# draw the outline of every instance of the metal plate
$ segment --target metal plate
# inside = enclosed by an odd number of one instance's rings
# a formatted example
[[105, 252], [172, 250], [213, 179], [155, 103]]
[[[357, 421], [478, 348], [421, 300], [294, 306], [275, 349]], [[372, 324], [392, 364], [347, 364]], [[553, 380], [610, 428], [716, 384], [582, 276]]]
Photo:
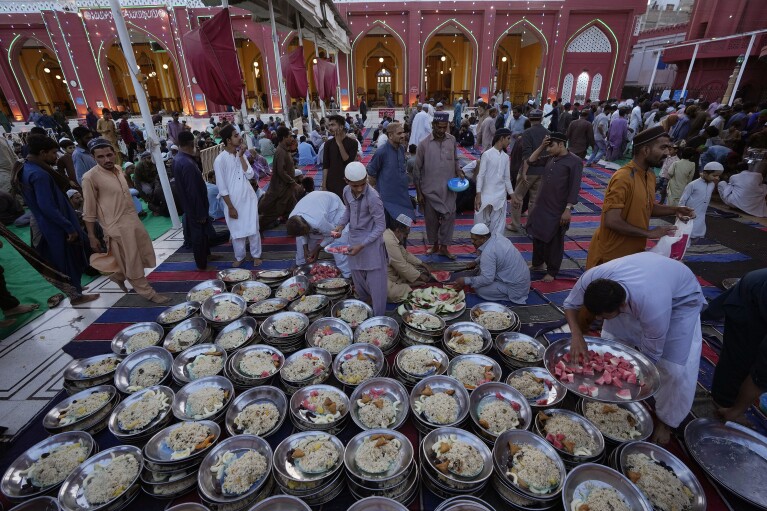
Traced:
[[[456, 319], [463, 315], [466, 309], [466, 303], [464, 300], [463, 306], [460, 310], [452, 313], [446, 314], [438, 314], [438, 317], [445, 321], [451, 321]], [[426, 312], [426, 310], [415, 307], [407, 302], [404, 306], [406, 310], [411, 311], [419, 311]]]
[[[329, 481], [331, 476], [336, 472], [340, 470], [343, 465], [344, 451], [344, 445], [337, 437], [321, 432], [308, 431], [291, 435], [280, 443], [274, 451], [274, 470], [282, 477], [295, 482], [306, 483], [322, 480]], [[309, 438], [325, 439], [334, 445], [338, 453], [338, 458], [335, 463], [324, 472], [320, 473], [307, 473], [300, 470], [291, 462], [288, 456], [289, 452], [297, 446], [299, 442]]]
[[[493, 473], [493, 458], [490, 449], [479, 437], [462, 429], [454, 427], [443, 427], [434, 430], [424, 437], [420, 447], [422, 456], [421, 463], [425, 470], [430, 469], [432, 475], [438, 474], [441, 481], [459, 485], [476, 487], [487, 481]], [[451, 472], [441, 473], [436, 467], [436, 455], [432, 449], [442, 436], [454, 436], [460, 441], [472, 446], [478, 451], [484, 462], [482, 470], [477, 475], [470, 477], [458, 475]]]
[[277, 280], [286, 278], [290, 276], [291, 274], [290, 270], [284, 269], [279, 270], [261, 270], [255, 273], [255, 278], [261, 280]]
[[[273, 451], [264, 439], [254, 435], [239, 435], [224, 440], [213, 448], [204, 458], [200, 467], [197, 478], [199, 489], [203, 497], [215, 502], [234, 504], [257, 492], [267, 481], [271, 472]], [[266, 468], [263, 474], [243, 493], [234, 495], [223, 494], [222, 487], [223, 480], [219, 481], [211, 469], [217, 462], [219, 457], [228, 452], [236, 453], [238, 457], [247, 453], [249, 451], [254, 451], [262, 455], [266, 461]]]
[[[624, 409], [633, 414], [638, 422], [637, 429], [641, 434], [640, 436], [632, 439], [624, 439], [613, 437], [602, 431], [597, 422], [591, 421], [602, 433], [606, 440], [615, 443], [623, 443], [635, 441], [644, 441], [652, 435], [654, 427], [653, 419], [649, 410], [640, 402], [630, 402], [626, 403], [615, 403], [614, 406]], [[585, 405], [588, 403], [600, 403], [597, 400], [581, 398], [576, 406], [576, 410], [588, 419], [585, 414]]]
[[[332, 368], [333, 373], [337, 380], [348, 386], [352, 387], [360, 384], [367, 380], [380, 376], [386, 376], [381, 374], [384, 367], [385, 359], [381, 350], [377, 347], [371, 344], [363, 343], [356, 343], [348, 346], [339, 352], [333, 361]], [[358, 382], [350, 382], [343, 369], [345, 361], [358, 356], [366, 357], [374, 364], [373, 375], [366, 378]]]
[[[267, 285], [261, 282], [248, 280], [250, 281], [244, 281], [237, 284], [232, 288], [232, 292], [241, 296], [250, 304], [269, 298], [272, 293], [272, 289]], [[259, 290], [254, 292], [261, 294], [261, 296], [254, 299], [252, 297], [248, 298], [244, 296], [247, 291], [257, 289]]]
[[[491, 367], [491, 371], [493, 376], [489, 381], [496, 382], [500, 381], [502, 374], [502, 370], [499, 364], [493, 359], [485, 355], [475, 354], [468, 354], [464, 355], [460, 355], [452, 359], [448, 366], [447, 375], [456, 379], [459, 379], [454, 373], [458, 365], [462, 362], [468, 362], [483, 367]], [[464, 381], [463, 383], [465, 388], [470, 392], [474, 390], [480, 385], [484, 383], [488, 383], [488, 381], [482, 381], [477, 385], [467, 385]]]
[[[307, 315], [311, 315], [323, 310], [325, 308], [330, 306], [330, 300], [326, 295], [304, 295], [300, 298], [295, 300], [288, 306], [288, 310], [290, 311], [302, 313]], [[307, 311], [297, 311], [296, 308], [303, 302], [313, 297], [318, 297], [319, 303], [316, 307], [311, 310]]]
[[703, 470], [720, 484], [738, 496], [762, 509], [767, 509], [767, 443], [762, 436], [723, 424], [713, 419], [698, 418], [688, 424], [684, 433], [686, 443], [693, 457]]
[[[247, 312], [255, 317], [260, 318], [265, 318], [271, 315], [284, 310], [288, 306], [290, 302], [286, 300], [277, 298], [269, 298], [258, 302], [253, 303], [248, 306]], [[253, 312], [253, 310], [263, 304], [267, 304], [274, 305], [274, 310], [270, 310], [269, 312]]]
[[260, 432], [258, 436], [265, 438], [279, 430], [287, 414], [288, 401], [283, 391], [273, 386], [260, 386], [251, 389], [237, 396], [227, 412], [225, 420], [225, 426], [230, 435], [234, 436], [245, 433], [236, 426], [235, 421], [237, 417], [244, 409], [253, 404], [266, 403], [272, 403], [278, 409], [280, 416], [274, 427], [270, 431]]
[[250, 511], [311, 511], [311, 508], [300, 499], [296, 497], [285, 495], [275, 495], [264, 500], [252, 507]]
[[[220, 293], [209, 298], [203, 302], [201, 309], [201, 313], [204, 318], [210, 322], [217, 324], [226, 324], [240, 318], [244, 313], [247, 303], [241, 296], [233, 293]], [[218, 302], [229, 301], [236, 305], [239, 309], [239, 313], [230, 318], [222, 319], [216, 319], [215, 314], [215, 310]]]
[[350, 507], [349, 506], [348, 511], [407, 511], [407, 507], [394, 500], [382, 497], [373, 496], [362, 499], [356, 502]]
[[604, 438], [599, 429], [584, 417], [572, 411], [563, 409], [548, 409], [537, 413], [534, 419], [534, 429], [541, 437], [546, 438], [545, 424], [540, 419], [541, 413], [551, 418], [555, 415], [562, 415], [574, 422], [582, 426], [585, 431], [592, 439], [596, 447], [596, 451], [588, 455], [575, 455], [553, 446], [564, 460], [587, 461], [591, 461], [600, 456], [604, 453], [605, 447]]
[[[511, 373], [505, 382], [513, 387], [514, 386], [509, 383], [512, 377], [519, 376], [527, 372], [531, 373], [537, 377], [545, 380], [544, 384], [545, 392], [538, 397], [527, 399], [530, 406], [541, 407], [548, 407], [556, 405], [563, 400], [567, 393], [567, 389], [549, 373], [546, 369], [538, 367], [529, 367], [519, 369]], [[545, 384], [547, 380], [551, 385]]]
[[[286, 359], [283, 365], [279, 370], [280, 376], [283, 380], [300, 386], [322, 383], [326, 378], [328, 374], [332, 371], [332, 356], [328, 351], [321, 348], [307, 348], [296, 352]], [[302, 380], [296, 381], [291, 380], [285, 376], [286, 370], [292, 363], [305, 355], [310, 355], [321, 359], [323, 368], [321, 373], [312, 375]]]
[[[446, 326], [444, 318], [429, 312], [416, 310], [414, 311], [408, 311], [401, 315], [403, 322], [409, 327], [420, 333], [424, 333], [428, 335], [439, 335], [441, 336]], [[439, 326], [435, 328], [428, 328], [421, 326], [417, 323], [418, 320], [431, 319], [435, 318], [440, 322]]]
[[[366, 320], [374, 316], [372, 308], [364, 302], [356, 299], [347, 299], [336, 302], [331, 309], [331, 316], [336, 318], [343, 319], [339, 316], [342, 310], [348, 307], [353, 306], [359, 307], [363, 309], [367, 312], [366, 318], [359, 323], [360, 324]], [[359, 324], [348, 323], [354, 328], [356, 328]]]
[[[379, 483], [388, 480], [394, 479], [406, 472], [410, 466], [414, 459], [414, 449], [409, 439], [403, 434], [399, 432], [387, 429], [378, 428], [365, 431], [353, 437], [347, 444], [344, 454], [344, 463], [347, 471], [351, 473], [358, 480], [374, 482]], [[365, 440], [367, 438], [374, 435], [392, 435], [394, 439], [398, 440], [401, 446], [398, 452], [397, 458], [389, 468], [389, 469], [383, 472], [374, 474], [366, 472], [359, 467], [356, 462], [356, 455], [358, 450]]]
[[[113, 410], [108, 423], [108, 427], [111, 433], [120, 440], [128, 439], [132, 437], [139, 436], [154, 428], [164, 421], [171, 414], [171, 407], [175, 394], [169, 387], [158, 385], [146, 388], [133, 394], [117, 405]], [[118, 418], [119, 414], [128, 407], [142, 399], [150, 391], [164, 395], [167, 400], [167, 407], [159, 412], [149, 423], [140, 429], [130, 430], [125, 430], [120, 426]]]
[[[294, 419], [309, 429], [323, 430], [331, 428], [334, 424], [341, 423], [347, 419], [350, 409], [349, 397], [341, 390], [335, 387], [328, 385], [321, 384], [317, 385], [311, 385], [300, 389], [291, 396], [289, 403], [289, 412]], [[305, 419], [301, 412], [306, 410], [303, 406], [303, 401], [309, 398], [311, 393], [314, 392], [324, 391], [334, 395], [340, 416], [331, 422], [317, 424]]]
[[[630, 390], [632, 399], [624, 399], [617, 396], [617, 391], [622, 390], [613, 385], [604, 385], [598, 386], [599, 392], [597, 399], [604, 402], [618, 403], [644, 400], [652, 396], [659, 390], [661, 382], [659, 373], [653, 362], [647, 357], [636, 350], [626, 345], [615, 341], [594, 337], [584, 337], [588, 348], [602, 355], [608, 352], [616, 356], [620, 356], [627, 360], [639, 371], [638, 381], [644, 382], [643, 386], [622, 382], [624, 389]], [[553, 343], [546, 349], [544, 356], [545, 367], [553, 377], [555, 365], [570, 351], [570, 339], [565, 338]], [[594, 376], [574, 375], [573, 383], [567, 383], [560, 381], [568, 390], [581, 397], [593, 398], [577, 390], [580, 385], [595, 385], [595, 381], [601, 374], [597, 371]]]
[[[162, 347], [175, 355], [197, 344], [201, 343], [208, 342], [211, 332], [207, 322], [203, 317], [193, 317], [178, 323], [166, 336], [162, 344]], [[197, 337], [192, 343], [181, 346], [177, 350], [171, 349], [171, 345], [176, 335], [188, 330], [193, 330], [197, 332]]]
[[[96, 380], [113, 375], [122, 359], [118, 356], [110, 353], [111, 354], [100, 355], [74, 360], [65, 368], [63, 375], [65, 379], [73, 382], [84, 383], [91, 380]], [[83, 374], [87, 367], [107, 359], [114, 359], [116, 362], [115, 369], [97, 376], [88, 376]]]
[[225, 397], [222, 407], [206, 417], [200, 417], [206, 419], [217, 418], [224, 413], [233, 398], [234, 390], [232, 383], [227, 379], [221, 376], [212, 376], [199, 379], [187, 384], [178, 391], [174, 399], [172, 407], [174, 416], [180, 420], [196, 420], [186, 414], [186, 404], [190, 395], [199, 390], [206, 387], [219, 388], [225, 390]]
[[[224, 349], [230, 354], [253, 341], [258, 333], [257, 328], [258, 324], [255, 318], [249, 317], [243, 317], [227, 325], [219, 332], [214, 341], [215, 344]], [[245, 340], [239, 345], [229, 348], [220, 344], [220, 340], [230, 332], [239, 329], [243, 329], [244, 336]]]
[[622, 495], [628, 506], [633, 511], [652, 511], [652, 507], [637, 488], [624, 476], [618, 472], [610, 468], [592, 463], [586, 463], [575, 468], [569, 473], [562, 491], [562, 501], [565, 508], [569, 510], [574, 499], [580, 497], [586, 497], [591, 487], [599, 487], [612, 488]]
[[[189, 370], [189, 365], [196, 360], [197, 356], [206, 355], [216, 356], [221, 359], [221, 366], [219, 370], [216, 374], [217, 375], [222, 373], [228, 357], [226, 351], [222, 348], [214, 344], [198, 344], [183, 351], [177, 356], [172, 365], [173, 378], [179, 383], [183, 384], [200, 379], [192, 375]], [[205, 375], [208, 376], [216, 376], [214, 375]]]
[[[507, 332], [499, 334], [494, 341], [495, 347], [502, 359], [510, 359], [516, 366], [539, 365], [543, 359], [546, 348], [540, 341], [528, 335], [516, 332]], [[513, 343], [525, 343], [531, 345], [537, 352], [537, 358], [534, 360], [526, 360], [515, 357], [505, 350]]]
[[363, 394], [372, 392], [382, 397], [387, 397], [394, 403], [399, 402], [397, 409], [397, 413], [393, 423], [386, 426], [390, 429], [395, 430], [402, 426], [407, 418], [409, 411], [409, 394], [403, 385], [399, 382], [390, 378], [372, 378], [357, 386], [351, 395], [350, 400], [350, 413], [353, 421], [363, 430], [372, 429], [363, 424], [359, 417], [359, 406], [358, 402], [361, 398]]
[[[449, 364], [449, 359], [446, 353], [440, 349], [436, 347], [424, 345], [406, 347], [397, 354], [394, 362], [395, 368], [407, 375], [413, 379], [419, 380], [425, 377], [436, 375], [440, 375], [445, 373]], [[440, 363], [439, 367], [434, 367], [430, 369], [425, 373], [421, 374], [414, 374], [407, 371], [402, 367], [401, 362], [406, 355], [406, 354], [416, 350], [428, 350], [433, 356], [433, 360]]]
[[210, 445], [202, 449], [192, 452], [189, 456], [176, 459], [171, 458], [173, 452], [167, 444], [167, 440], [172, 431], [182, 426], [186, 422], [177, 423], [165, 428], [156, 434], [148, 441], [144, 447], [144, 451], [147, 461], [164, 464], [170, 464], [183, 466], [185, 461], [199, 458], [217, 442], [221, 433], [220, 427], [214, 422], [207, 420], [196, 421], [196, 423], [207, 426], [214, 438]]
[[[328, 328], [334, 333], [342, 334], [349, 338], [349, 344], [346, 346], [353, 344], [354, 333], [349, 324], [337, 318], [321, 318], [311, 324], [307, 330], [305, 336], [307, 345], [310, 347], [318, 347], [314, 339], [317, 333]], [[337, 353], [330, 352], [335, 356]]]
[[489, 331], [480, 325], [473, 322], [466, 321], [455, 323], [447, 327], [443, 335], [443, 346], [448, 355], [457, 356], [470, 353], [461, 353], [451, 348], [448, 343], [451, 338], [453, 333], [466, 333], [478, 335], [483, 338], [483, 344], [479, 351], [471, 353], [478, 354], [483, 354], [489, 351], [493, 344], [493, 340]]
[[[309, 326], [310, 322], [309, 318], [303, 314], [295, 312], [280, 312], [270, 316], [260, 324], [260, 334], [263, 340], [268, 342], [269, 339], [293, 338], [303, 336]], [[288, 333], [281, 333], [274, 327], [280, 319], [293, 318], [299, 321], [300, 325], [296, 332]]]
[[165, 331], [163, 327], [157, 323], [153, 322], [142, 322], [140, 323], [136, 323], [125, 328], [116, 334], [111, 343], [111, 348], [114, 353], [122, 356], [127, 355], [126, 345], [132, 336], [143, 332], [152, 331], [156, 332], [159, 336], [159, 338], [154, 345], [160, 345], [165, 335]]
[[[198, 312], [201, 306], [201, 303], [196, 301], [187, 301], [170, 307], [158, 315], [156, 322], [168, 328], [192, 316]], [[170, 314], [183, 309], [185, 315], [179, 319], [171, 320], [169, 318]]]
[[252, 274], [250, 270], [239, 268], [229, 268], [217, 272], [218, 279], [231, 286], [241, 282], [247, 281], [252, 279]]
[[164, 365], [164, 375], [156, 384], [163, 384], [171, 374], [173, 359], [172, 355], [166, 349], [159, 347], [152, 347], [137, 352], [130, 355], [123, 360], [116, 370], [114, 379], [115, 385], [119, 391], [127, 394], [141, 389], [129, 390], [130, 386], [130, 375], [140, 364], [153, 359]]
[[[469, 394], [460, 382], [450, 377], [442, 375], [434, 375], [423, 379], [414, 386], [409, 397], [409, 405], [414, 418], [419, 421], [433, 428], [438, 428], [459, 425], [465, 420], [469, 413]], [[458, 404], [458, 411], [456, 420], [447, 424], [440, 424], [429, 422], [425, 415], [417, 412], [415, 408], [415, 403], [420, 397], [426, 386], [430, 387], [434, 393], [442, 392], [446, 392], [450, 390], [454, 391], [453, 396]]]
[[[555, 449], [545, 440], [532, 432], [519, 429], [507, 431], [498, 436], [493, 449], [493, 459], [496, 475], [502, 480], [503, 484], [514, 489], [529, 498], [537, 501], [541, 499], [550, 499], [557, 496], [561, 490], [566, 477], [566, 467]], [[508, 463], [510, 456], [510, 443], [533, 447], [548, 457], [557, 467], [559, 474], [559, 483], [557, 487], [543, 495], [534, 493], [527, 488], [514, 484], [507, 474]]]
[[[302, 297], [308, 292], [309, 286], [308, 278], [304, 276], [295, 276], [290, 278], [289, 278], [280, 284], [275, 291], [274, 296], [278, 298], [285, 298], [292, 302]], [[283, 297], [279, 296], [280, 291], [292, 287], [298, 289], [298, 293], [294, 298]]]
[[520, 392], [506, 384], [498, 382], [491, 382], [479, 386], [470, 396], [470, 416], [475, 425], [491, 436], [496, 437], [504, 432], [492, 432], [479, 425], [480, 415], [480, 409], [489, 402], [499, 399], [499, 396], [508, 402], [518, 404], [520, 408], [516, 410], [519, 417], [519, 423], [515, 429], [525, 430], [529, 428], [533, 418], [531, 409], [527, 402]]
[[[492, 333], [497, 333], [507, 331], [513, 329], [519, 322], [518, 316], [510, 309], [500, 304], [492, 302], [484, 302], [476, 305], [470, 309], [470, 320], [486, 328]], [[478, 319], [483, 312], [498, 312], [508, 315], [509, 323], [508, 327], [500, 329], [491, 329], [481, 324]]]
[[200, 300], [194, 300], [195, 296], [193, 296], [196, 292], [205, 290], [209, 289], [213, 289], [215, 294], [222, 293], [226, 291], [226, 286], [224, 282], [217, 279], [207, 280], [200, 283], [191, 288], [191, 290], [187, 293], [186, 297], [187, 301], [202, 301]]
[[[113, 408], [117, 394], [117, 389], [109, 384], [88, 389], [66, 398], [54, 406], [43, 418], [43, 427], [50, 431], [61, 431], [61, 427], [71, 430], [77, 429], [77, 425], [87, 422], [89, 418], [108, 408]], [[66, 425], [62, 425], [59, 420], [61, 410], [67, 407], [75, 401], [84, 399], [90, 395], [99, 392], [104, 392], [108, 394], [108, 399], [98, 408], [88, 414], [78, 418], [75, 422]]]
[[387, 316], [379, 316], [370, 318], [362, 323], [355, 329], [354, 336], [354, 342], [359, 343], [365, 341], [358, 340], [364, 331], [372, 327], [381, 326], [391, 328], [392, 334], [386, 342], [372, 343], [383, 351], [387, 351], [394, 346], [397, 342], [399, 334], [399, 325], [395, 319]]
[[12, 508], [11, 511], [60, 511], [61, 509], [56, 498], [45, 496], [40, 496], [26, 501]]

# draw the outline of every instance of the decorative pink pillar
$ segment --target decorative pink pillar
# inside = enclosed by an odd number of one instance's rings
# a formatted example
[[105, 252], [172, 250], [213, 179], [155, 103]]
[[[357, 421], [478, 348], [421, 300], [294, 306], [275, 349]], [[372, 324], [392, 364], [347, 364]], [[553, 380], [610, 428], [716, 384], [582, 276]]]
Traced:
[[[407, 82], [406, 84], [407, 88], [406, 95], [409, 105], [418, 100], [418, 94], [425, 90], [422, 78], [423, 74], [421, 56], [421, 44], [425, 42], [421, 40], [421, 21], [419, 11], [414, 12], [410, 11], [406, 22], [407, 26], [406, 47], [404, 50], [409, 56], [408, 65]], [[426, 98], [421, 97], [421, 102]]]

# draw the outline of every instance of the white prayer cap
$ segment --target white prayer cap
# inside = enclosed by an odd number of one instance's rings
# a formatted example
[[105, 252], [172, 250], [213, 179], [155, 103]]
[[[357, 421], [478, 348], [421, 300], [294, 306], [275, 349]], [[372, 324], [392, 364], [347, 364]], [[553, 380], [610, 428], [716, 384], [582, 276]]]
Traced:
[[723, 165], [718, 162], [709, 162], [703, 167], [703, 172], [710, 173], [719, 174], [723, 173], [724, 169]]
[[356, 182], [364, 180], [367, 176], [367, 172], [364, 165], [361, 162], [355, 161], [348, 164], [345, 168], [345, 178], [351, 182]]
[[79, 193], [79, 191], [75, 189], [68, 189], [66, 193], [67, 197], [71, 199], [74, 194]]
[[404, 214], [399, 214], [397, 218], [396, 219], [397, 222], [404, 225], [408, 227], [412, 227], [413, 220], [412, 218]]
[[299, 169], [295, 169], [294, 173], [294, 177], [303, 176], [303, 172]]
[[490, 231], [487, 225], [483, 223], [478, 223], [473, 226], [470, 232], [473, 234], [481, 236], [485, 236], [490, 234]]
[[170, 146], [170, 150], [178, 150], [178, 146], [174, 144]]
[[435, 105], [438, 107], [440, 107], [444, 106], [443, 103], [440, 102]]

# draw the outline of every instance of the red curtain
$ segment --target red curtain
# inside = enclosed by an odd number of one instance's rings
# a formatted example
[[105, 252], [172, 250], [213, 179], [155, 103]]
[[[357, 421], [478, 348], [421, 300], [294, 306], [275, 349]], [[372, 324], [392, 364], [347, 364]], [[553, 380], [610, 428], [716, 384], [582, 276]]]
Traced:
[[315, 83], [320, 98], [327, 102], [331, 97], [335, 97], [338, 84], [336, 69], [336, 67], [333, 63], [323, 59], [318, 59], [318, 63], [313, 66]]
[[183, 37], [186, 53], [186, 61], [191, 68], [198, 85], [210, 101], [223, 105], [239, 106], [242, 102], [243, 80], [235, 48], [232, 27], [228, 9], [223, 9], [196, 29], [190, 32]]
[[300, 46], [290, 53], [282, 56], [280, 60], [283, 77], [286, 83], [286, 87], [288, 94], [291, 98], [305, 98], [308, 90], [308, 86], [307, 71], [304, 59], [303, 47]]

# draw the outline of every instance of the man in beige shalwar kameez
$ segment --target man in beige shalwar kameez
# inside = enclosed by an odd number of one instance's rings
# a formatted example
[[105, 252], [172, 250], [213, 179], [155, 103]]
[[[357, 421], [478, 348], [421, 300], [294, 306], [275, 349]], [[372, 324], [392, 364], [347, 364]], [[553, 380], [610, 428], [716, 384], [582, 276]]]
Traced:
[[90, 261], [98, 268], [96, 261], [103, 250], [95, 231], [96, 221], [102, 227], [112, 268], [111, 280], [118, 284], [123, 291], [128, 292], [124, 282], [128, 280], [138, 294], [155, 303], [162, 304], [169, 302], [171, 298], [159, 294], [151, 287], [144, 274], [144, 268], [153, 268], [156, 264], [155, 253], [149, 236], [137, 214], [131, 198], [130, 190], [122, 172], [115, 162], [116, 154], [110, 142], [102, 137], [91, 141], [87, 146], [98, 164], [84, 174], [82, 182], [84, 205], [83, 219], [86, 223], [89, 241], [94, 254]]

